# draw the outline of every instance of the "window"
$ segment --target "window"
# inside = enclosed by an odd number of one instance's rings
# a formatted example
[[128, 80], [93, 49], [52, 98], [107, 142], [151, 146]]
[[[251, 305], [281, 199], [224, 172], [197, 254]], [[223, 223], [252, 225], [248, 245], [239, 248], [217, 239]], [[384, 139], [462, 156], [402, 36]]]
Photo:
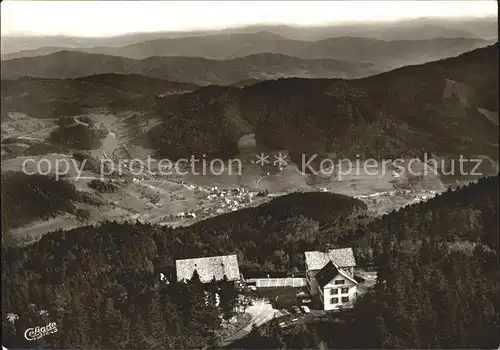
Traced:
[[338, 294], [338, 290], [336, 287], [335, 289], [331, 289], [331, 292], [329, 292], [333, 295], [337, 295]]
[[335, 283], [335, 285], [340, 285], [345, 284], [345, 280], [336, 280]]
[[348, 302], [349, 302], [349, 297], [342, 297], [341, 299], [343, 303]]
[[339, 301], [339, 299], [335, 297], [336, 298], [331, 298], [331, 299], [330, 303], [333, 304], [337, 304]]
[[349, 292], [349, 288], [342, 288], [341, 291], [342, 294], [345, 294]]

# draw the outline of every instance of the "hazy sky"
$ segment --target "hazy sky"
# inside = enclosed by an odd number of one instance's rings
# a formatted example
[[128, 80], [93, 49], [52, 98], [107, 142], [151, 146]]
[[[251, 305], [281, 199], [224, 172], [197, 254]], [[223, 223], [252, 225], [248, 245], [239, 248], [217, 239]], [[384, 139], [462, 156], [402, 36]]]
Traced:
[[137, 32], [200, 29], [214, 29], [258, 23], [275, 23], [305, 25], [334, 23], [339, 21], [366, 20], [386, 20], [421, 17], [432, 17], [489, 16], [497, 14], [497, 1], [358, 1], [240, 1], [228, 2], [206, 1], [71, 1], [20, 1], [12, 0], [1, 2], [1, 27], [2, 35], [22, 34], [61, 34], [87, 36], [103, 36]]

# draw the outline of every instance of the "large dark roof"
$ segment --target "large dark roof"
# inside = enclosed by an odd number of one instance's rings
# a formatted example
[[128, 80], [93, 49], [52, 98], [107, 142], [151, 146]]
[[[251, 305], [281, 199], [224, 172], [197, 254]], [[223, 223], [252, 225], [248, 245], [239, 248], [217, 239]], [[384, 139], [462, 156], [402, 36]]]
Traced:
[[341, 275], [355, 284], [358, 284], [356, 280], [330, 260], [315, 276], [316, 281], [317, 281], [319, 286], [322, 288], [332, 281], [337, 275]]
[[339, 270], [338, 269], [332, 262], [333, 261], [329, 261], [315, 276], [319, 286], [322, 288], [326, 285], [339, 274]]

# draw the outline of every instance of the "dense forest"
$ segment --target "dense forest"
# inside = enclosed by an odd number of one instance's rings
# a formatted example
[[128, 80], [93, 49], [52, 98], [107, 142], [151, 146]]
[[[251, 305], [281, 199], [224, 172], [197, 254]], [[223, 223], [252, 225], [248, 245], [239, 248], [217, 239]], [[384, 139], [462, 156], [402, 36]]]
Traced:
[[68, 148], [80, 150], [98, 149], [101, 145], [101, 141], [107, 134], [107, 130], [98, 128], [93, 125], [88, 118], [85, 120], [77, 120], [72, 117], [62, 117], [57, 121], [58, 127], [49, 135], [48, 140], [51, 144]]
[[[366, 217], [364, 204], [348, 197], [323, 193], [294, 194], [278, 198], [260, 207], [246, 209], [206, 220], [192, 226], [173, 229], [139, 222], [126, 224], [110, 222], [46, 234], [39, 242], [23, 248], [3, 248], [4, 262], [2, 271], [4, 344], [8, 347], [27, 347], [21, 331], [30, 325], [51, 321], [58, 323], [59, 332], [40, 340], [40, 345], [69, 348], [131, 348], [207, 346], [215, 344], [224, 310], [214, 305], [202, 307], [205, 291], [195, 283], [162, 285], [156, 271], [157, 261], [169, 264], [179, 258], [237, 253], [241, 268], [290, 271], [300, 268], [302, 251], [320, 247], [349, 245], [355, 248], [359, 264], [373, 263], [379, 268], [379, 280], [374, 291], [359, 301], [352, 315], [341, 323], [333, 320], [301, 327], [296, 334], [282, 334], [271, 324], [253, 332], [243, 347], [266, 348], [269, 341], [278, 342], [278, 348], [327, 347], [333, 348], [434, 347], [457, 348], [489, 347], [498, 345], [499, 309], [498, 296], [498, 176], [440, 195], [427, 202], [408, 207], [371, 221]], [[324, 332], [326, 322], [341, 333]]]
[[1, 174], [1, 187], [2, 231], [3, 235], [8, 229], [18, 227], [29, 223], [38, 219], [47, 219], [58, 214], [66, 212], [73, 212], [75, 209], [73, 202], [79, 199], [79, 194], [73, 185], [63, 181], [56, 181], [56, 178], [36, 174], [31, 176], [21, 172], [5, 172]]
[[[177, 93], [196, 89], [197, 85], [172, 82], [160, 79], [131, 74], [95, 74], [90, 76], [73, 79], [61, 79], [26, 77], [18, 77], [18, 79], [1, 79], [1, 94], [2, 98], [1, 111], [2, 120], [7, 119], [10, 112], [22, 113], [34, 118], [59, 118], [69, 116], [78, 116], [86, 113], [93, 108], [110, 107], [115, 113], [133, 110], [147, 110], [154, 107], [154, 97], [159, 94]], [[140, 103], [131, 103], [131, 100], [140, 101]], [[56, 64], [56, 70], [60, 70], [60, 65]], [[68, 58], [62, 55], [63, 62]]]
[[58, 180], [53, 176], [47, 176], [38, 174], [30, 175], [20, 172], [8, 171], [1, 174], [1, 186], [2, 234], [2, 244], [8, 246], [17, 245], [22, 241], [22, 237], [19, 237], [12, 233], [12, 229], [24, 226], [39, 220], [44, 221], [61, 214], [70, 213], [75, 215], [78, 220], [85, 220], [88, 216], [88, 210], [80, 208], [80, 204], [86, 204], [96, 206], [101, 205], [101, 200], [96, 196], [88, 192], [78, 191], [73, 184], [65, 181]]

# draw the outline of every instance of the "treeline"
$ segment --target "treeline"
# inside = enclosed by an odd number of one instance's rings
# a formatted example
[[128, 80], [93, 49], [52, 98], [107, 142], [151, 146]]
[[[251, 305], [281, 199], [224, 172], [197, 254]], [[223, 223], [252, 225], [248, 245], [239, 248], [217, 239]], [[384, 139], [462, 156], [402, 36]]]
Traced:
[[8, 171], [1, 174], [1, 185], [2, 235], [4, 239], [8, 237], [15, 240], [15, 237], [10, 237], [9, 231], [14, 228], [29, 224], [37, 220], [46, 220], [57, 215], [67, 213], [77, 213], [76, 202], [83, 202], [89, 204], [95, 205], [99, 204], [97, 200], [87, 193], [82, 192], [78, 192], [74, 185], [62, 180], [56, 180], [54, 176], [47, 176], [38, 174], [28, 175], [22, 172], [18, 172]]
[[78, 199], [78, 194], [74, 186], [64, 181], [56, 181], [55, 178], [38, 174], [30, 175], [20, 172], [4, 172], [1, 174], [2, 214], [2, 233], [11, 228], [22, 226], [38, 219], [47, 219], [60, 213], [74, 211], [75, 207], [72, 201]]
[[374, 293], [366, 296], [356, 306], [356, 313], [353, 326], [356, 333], [363, 331], [364, 336], [358, 343], [358, 347], [367, 348], [492, 348], [497, 347], [500, 341], [500, 303], [498, 299], [500, 288], [498, 277], [498, 252], [480, 244], [462, 247], [451, 244], [437, 235], [432, 239], [424, 239], [419, 248], [409, 250], [406, 244], [396, 240], [393, 246], [383, 251], [379, 259], [379, 280]]
[[101, 193], [113, 193], [117, 191], [118, 190], [118, 186], [114, 184], [110, 181], [106, 182], [98, 179], [94, 179], [89, 182], [88, 187], [89, 187]]
[[453, 192], [450, 188], [445, 192], [426, 202], [422, 202], [406, 207], [401, 210], [385, 215], [379, 219], [372, 222], [368, 225], [367, 229], [360, 245], [366, 244], [372, 246], [381, 247], [381, 238], [392, 237], [402, 242], [417, 241], [427, 238], [428, 239], [438, 236], [441, 240], [449, 242], [464, 241], [484, 244], [495, 250], [498, 250], [499, 227], [498, 222], [498, 190], [499, 180], [498, 176], [481, 179], [477, 182], [458, 188]]
[[106, 136], [107, 130], [95, 128], [92, 124], [84, 125], [85, 121], [78, 123], [75, 121], [73, 117], [63, 117], [58, 120], [58, 128], [51, 132], [48, 138], [49, 142], [55, 145], [62, 146], [68, 148], [80, 150], [85, 150], [96, 149], [100, 147], [102, 138]]
[[148, 134], [148, 138], [154, 148], [163, 156], [171, 158], [188, 158], [192, 155], [197, 156], [203, 155], [229, 158], [238, 155], [237, 140], [245, 133], [251, 132], [251, 128], [243, 116], [239, 116], [237, 109], [231, 107], [231, 99], [237, 99], [239, 89], [215, 86], [210, 86], [196, 90], [196, 92], [179, 95], [174, 95], [156, 99], [156, 111], [163, 119], [164, 123], [153, 128]]
[[[362, 201], [342, 195], [327, 193], [293, 193], [273, 200], [256, 208], [248, 208], [211, 218], [186, 227], [174, 229], [164, 228], [165, 234], [159, 237], [159, 242], [163, 255], [173, 259], [225, 254], [230, 253], [238, 255], [240, 269], [265, 272], [287, 272], [296, 273], [304, 268], [304, 251], [312, 250], [342, 241], [345, 233], [350, 227], [354, 227], [358, 221], [367, 220], [366, 205]], [[323, 233], [325, 227], [336, 227], [335, 233], [329, 234], [327, 238]]]
[[[23, 113], [35, 118], [58, 118], [68, 116], [76, 116], [84, 114], [95, 108], [110, 108], [116, 113], [132, 110], [148, 110], [154, 108], [154, 97], [160, 94], [177, 93], [194, 90], [198, 86], [191, 84], [179, 83], [133, 74], [98, 74], [74, 79], [64, 79], [21, 77], [13, 80], [7, 79], [1, 79], [1, 93], [2, 97], [1, 112], [2, 120], [8, 117], [9, 112], [16, 112]], [[63, 57], [63, 61], [67, 61], [67, 57]]]

